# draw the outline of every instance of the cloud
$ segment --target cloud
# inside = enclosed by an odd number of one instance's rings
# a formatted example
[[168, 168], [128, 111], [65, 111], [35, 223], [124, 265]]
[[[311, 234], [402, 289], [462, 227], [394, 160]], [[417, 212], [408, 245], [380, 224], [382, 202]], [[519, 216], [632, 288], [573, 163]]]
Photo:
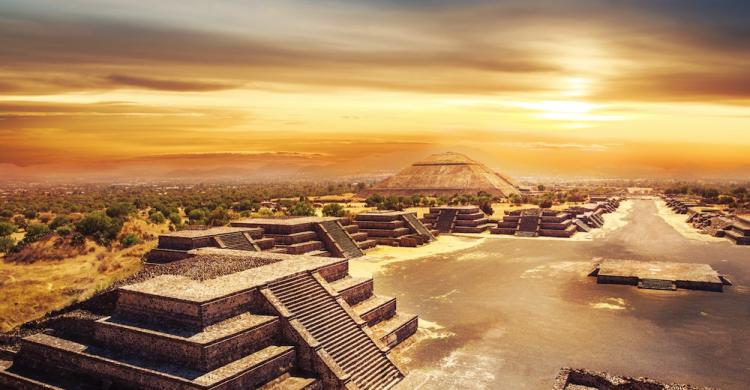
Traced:
[[215, 82], [179, 80], [173, 79], [161, 79], [124, 75], [118, 74], [108, 75], [107, 80], [116, 85], [122, 85], [157, 90], [185, 92], [203, 92], [224, 90], [237, 88], [240, 85]]

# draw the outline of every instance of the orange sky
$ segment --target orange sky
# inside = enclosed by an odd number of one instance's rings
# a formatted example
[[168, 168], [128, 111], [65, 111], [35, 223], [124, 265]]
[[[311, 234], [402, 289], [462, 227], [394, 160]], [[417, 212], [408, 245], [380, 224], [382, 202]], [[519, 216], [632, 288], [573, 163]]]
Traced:
[[748, 177], [750, 162], [750, 30], [747, 26], [750, 9], [743, 1], [646, 2], [556, 1], [456, 2], [281, 1], [251, 5], [228, 1], [203, 2], [183, 1], [32, 1], [5, 1], [0, 26], [0, 178], [72, 178], [173, 177], [176, 171], [198, 177], [209, 176], [227, 166], [241, 167], [249, 179], [262, 167], [279, 175], [386, 174], [431, 152], [451, 150], [465, 153], [511, 175], [553, 177]]

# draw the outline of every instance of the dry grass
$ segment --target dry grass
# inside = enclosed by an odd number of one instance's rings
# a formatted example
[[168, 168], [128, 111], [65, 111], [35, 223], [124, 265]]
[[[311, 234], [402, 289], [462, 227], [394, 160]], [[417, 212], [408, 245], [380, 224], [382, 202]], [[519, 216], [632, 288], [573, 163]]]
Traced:
[[145, 238], [143, 243], [129, 248], [121, 248], [117, 243], [110, 249], [87, 242], [86, 249], [69, 257], [58, 260], [43, 260], [25, 264], [0, 261], [0, 304], [0, 331], [6, 332], [26, 322], [43, 317], [46, 313], [63, 308], [75, 302], [87, 299], [97, 291], [102, 290], [116, 281], [129, 276], [140, 270], [142, 266], [141, 257], [156, 244], [155, 236], [167, 230], [166, 225], [157, 226], [138, 219], [127, 223], [122, 232], [136, 232]]

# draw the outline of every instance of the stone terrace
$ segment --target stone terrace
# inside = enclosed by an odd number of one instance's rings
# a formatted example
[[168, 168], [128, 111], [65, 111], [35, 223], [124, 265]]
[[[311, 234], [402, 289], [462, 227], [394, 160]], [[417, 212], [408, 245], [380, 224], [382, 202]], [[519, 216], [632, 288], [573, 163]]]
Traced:
[[263, 229], [238, 227], [214, 227], [206, 229], [178, 231], [160, 235], [157, 247], [148, 253], [147, 258], [150, 262], [163, 263], [187, 258], [189, 250], [205, 247], [213, 247], [240, 250], [253, 251], [269, 250], [273, 248], [274, 243], [273, 239], [263, 237]]
[[81, 388], [170, 389], [238, 389], [264, 386], [287, 389], [347, 388], [386, 389], [396, 384], [404, 375], [387, 354], [389, 349], [416, 331], [417, 317], [396, 313], [396, 299], [372, 295], [373, 279], [359, 279], [348, 276], [348, 259], [284, 255], [205, 248], [190, 252], [197, 258], [207, 257], [214, 261], [227, 257], [272, 258], [268, 261], [257, 261], [261, 266], [201, 281], [182, 275], [162, 275], [137, 283], [120, 287], [115, 310], [111, 315], [80, 323], [75, 334], [54, 330], [25, 337], [13, 361], [0, 358], [0, 387], [21, 388], [70, 388], [69, 383], [78, 382]]
[[434, 229], [442, 233], [481, 233], [493, 227], [486, 215], [477, 206], [442, 206], [438, 207], [431, 207], [428, 213], [424, 215], [423, 222], [429, 228]]
[[357, 226], [359, 231], [366, 234], [379, 245], [401, 246], [414, 247], [431, 242], [435, 239], [435, 231], [431, 231], [418, 220], [413, 212], [399, 211], [373, 211], [358, 214], [353, 220], [353, 224]]

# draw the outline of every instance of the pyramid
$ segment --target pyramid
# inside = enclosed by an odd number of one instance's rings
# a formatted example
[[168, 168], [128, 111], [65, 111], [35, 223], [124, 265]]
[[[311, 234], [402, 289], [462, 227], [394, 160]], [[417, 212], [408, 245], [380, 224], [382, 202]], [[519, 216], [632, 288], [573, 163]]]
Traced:
[[395, 175], [388, 178], [361, 193], [366, 196], [374, 194], [389, 195], [419, 195], [450, 196], [456, 194], [476, 194], [481, 191], [497, 196], [507, 196], [520, 193], [518, 184], [506, 176], [496, 173], [484, 165], [462, 154], [449, 152], [432, 155], [415, 163]]

